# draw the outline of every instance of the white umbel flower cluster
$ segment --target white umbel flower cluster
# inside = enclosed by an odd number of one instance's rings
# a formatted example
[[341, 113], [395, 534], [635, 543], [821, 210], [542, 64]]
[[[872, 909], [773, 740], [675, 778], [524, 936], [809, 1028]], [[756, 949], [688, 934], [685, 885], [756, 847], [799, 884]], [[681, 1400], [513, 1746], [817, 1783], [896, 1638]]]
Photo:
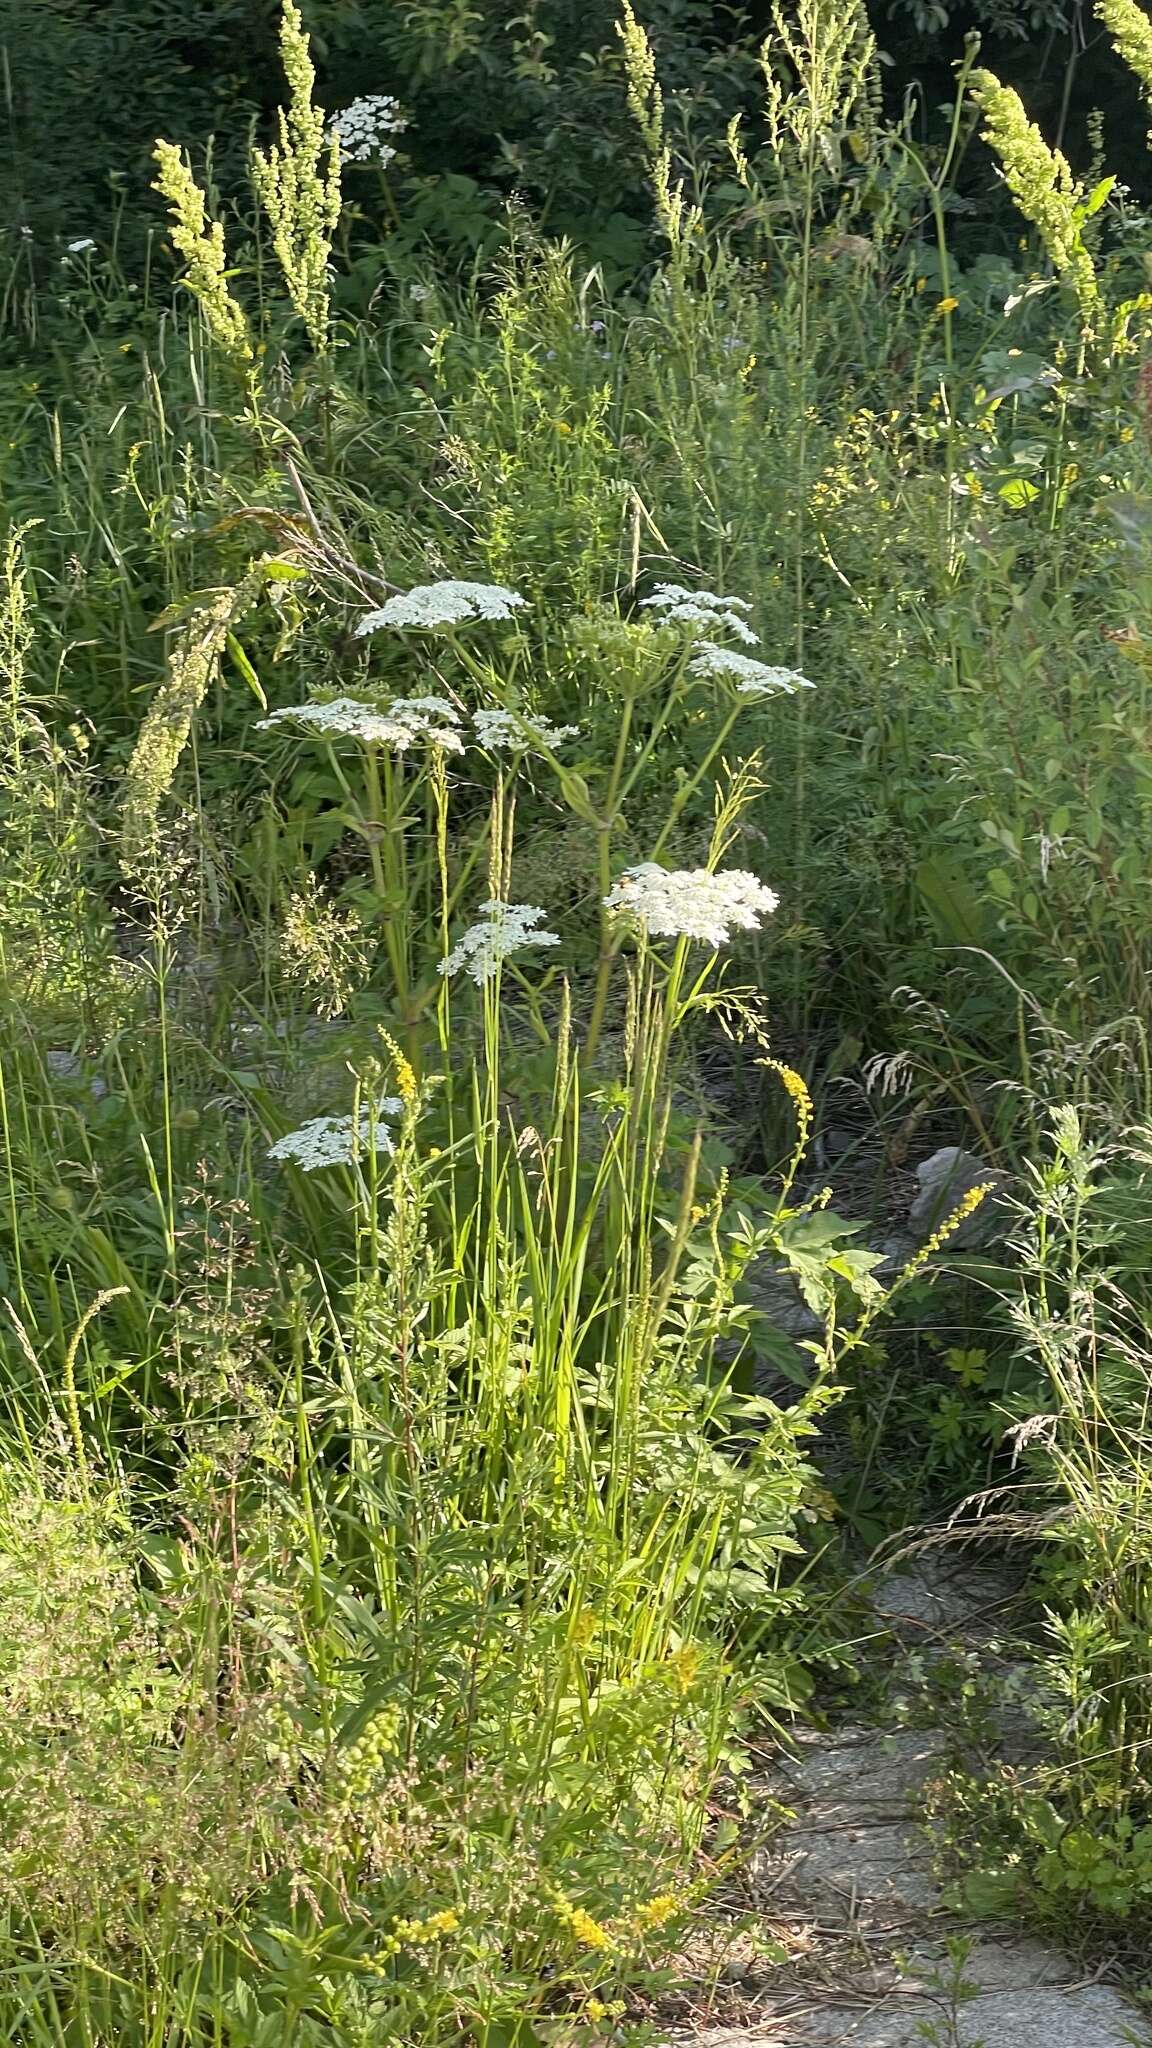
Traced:
[[397, 1118], [403, 1114], [404, 1104], [399, 1098], [384, 1098], [378, 1103], [375, 1114], [367, 1109], [361, 1110], [358, 1129], [352, 1116], [314, 1118], [276, 1141], [269, 1149], [268, 1158], [280, 1162], [293, 1162], [309, 1173], [327, 1166], [349, 1164], [366, 1152], [390, 1152], [394, 1148], [387, 1118]]
[[334, 117], [332, 127], [339, 144], [341, 160], [348, 162], [376, 162], [384, 166], [396, 156], [396, 150], [387, 138], [407, 127], [408, 121], [401, 113], [398, 101], [391, 95], [379, 94], [358, 97]]
[[506, 620], [526, 602], [522, 595], [503, 586], [456, 580], [417, 586], [389, 598], [380, 608], [365, 615], [356, 627], [357, 636], [362, 637], [385, 628], [414, 628], [430, 630], [477, 620]]
[[477, 710], [472, 719], [479, 744], [488, 751], [509, 747], [527, 751], [535, 747], [551, 751], [568, 739], [579, 735], [580, 727], [573, 725], [555, 725], [544, 716], [524, 715], [501, 708]]
[[650, 936], [688, 938], [717, 948], [729, 940], [734, 929], [759, 929], [762, 918], [777, 909], [779, 897], [749, 871], [734, 869], [714, 873], [705, 869], [670, 871], [652, 861], [627, 868], [603, 900], [607, 909], [642, 924]]
[[762, 697], [781, 693], [794, 694], [799, 689], [811, 689], [815, 685], [797, 670], [762, 663], [736, 650], [728, 649], [709, 641], [701, 641], [694, 657], [688, 664], [689, 673], [703, 677], [726, 677], [733, 680], [737, 696]]
[[463, 752], [464, 743], [457, 729], [461, 718], [449, 700], [431, 695], [409, 699], [396, 699], [385, 712], [361, 700], [343, 697], [324, 703], [310, 703], [278, 709], [258, 723], [258, 729], [267, 729], [286, 722], [303, 725], [324, 736], [352, 737], [367, 745], [386, 745], [401, 753], [421, 739], [450, 752]]
[[560, 943], [559, 935], [539, 928], [546, 911], [536, 906], [507, 904], [491, 899], [480, 906], [480, 922], [469, 928], [440, 966], [441, 976], [452, 976], [464, 969], [479, 986], [495, 975], [506, 957], [515, 951], [530, 946], [552, 947]]
[[739, 614], [752, 610], [749, 601], [700, 590], [695, 591], [673, 584], [663, 583], [657, 585], [650, 596], [640, 601], [641, 607], [655, 610], [661, 618], [672, 622], [703, 626], [711, 632], [724, 627], [747, 645], [758, 645], [758, 637]]

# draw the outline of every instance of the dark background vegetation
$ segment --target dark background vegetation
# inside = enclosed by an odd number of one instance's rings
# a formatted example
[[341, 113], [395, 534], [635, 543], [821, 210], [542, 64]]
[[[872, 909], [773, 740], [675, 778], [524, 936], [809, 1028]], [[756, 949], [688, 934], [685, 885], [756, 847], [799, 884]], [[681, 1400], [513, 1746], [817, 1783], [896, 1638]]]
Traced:
[[[413, 117], [404, 143], [422, 192], [413, 229], [463, 254], [489, 241], [509, 193], [520, 192], [538, 223], [575, 236], [593, 254], [627, 267], [642, 250], [650, 216], [623, 91], [613, 0], [484, 0], [310, 0], [304, 11], [320, 67], [321, 97], [334, 108], [363, 93], [394, 92]], [[133, 257], [148, 217], [149, 140], [158, 134], [198, 147], [212, 134], [211, 170], [224, 199], [237, 187], [251, 129], [263, 127], [280, 94], [273, 0], [0, 0], [4, 111], [0, 183], [0, 226], [29, 243], [28, 262], [49, 263], [53, 237], [108, 236], [111, 219], [119, 217], [124, 256]], [[980, 33], [983, 59], [1019, 89], [1050, 140], [1062, 141], [1078, 166], [1092, 158], [1092, 110], [1102, 110], [1109, 163], [1136, 184], [1143, 176], [1144, 121], [1135, 88], [1081, 0], [983, 0], [957, 7], [944, 0], [875, 0], [871, 9], [890, 112], [898, 113], [912, 94], [920, 136], [931, 143], [968, 34]], [[648, 0], [639, 10], [655, 45], [671, 113], [687, 153], [712, 148], [735, 108], [754, 113], [759, 96], [756, 48], [772, 24], [769, 0], [744, 9], [697, 0]], [[983, 161], [979, 178], [986, 211], [988, 182]]]

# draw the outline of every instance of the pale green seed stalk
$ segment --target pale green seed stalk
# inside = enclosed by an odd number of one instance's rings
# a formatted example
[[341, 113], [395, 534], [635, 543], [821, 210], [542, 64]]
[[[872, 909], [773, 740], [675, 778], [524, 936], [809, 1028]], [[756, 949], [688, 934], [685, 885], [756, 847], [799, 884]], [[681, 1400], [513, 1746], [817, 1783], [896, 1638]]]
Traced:
[[136, 875], [152, 861], [157, 840], [160, 806], [172, 788], [176, 770], [192, 731], [195, 717], [214, 678], [230, 635], [270, 579], [295, 573], [287, 564], [262, 557], [236, 585], [223, 588], [191, 613], [169, 657], [167, 673], [145, 717], [126, 772], [122, 808], [121, 863], [127, 873]]
[[[876, 47], [860, 0], [801, 0], [793, 17], [775, 0], [771, 31], [761, 49], [769, 143], [780, 188], [798, 214], [798, 247], [795, 276], [796, 317], [791, 362], [791, 406], [795, 437], [792, 463], [791, 575], [793, 594], [793, 641], [797, 668], [803, 669], [807, 642], [807, 579], [809, 563], [810, 436], [814, 345], [814, 262], [821, 189], [828, 178], [840, 178], [838, 145], [832, 140], [847, 127], [858, 103], [868, 104], [869, 81], [876, 62]], [[796, 917], [805, 917], [808, 858], [808, 706], [802, 693], [796, 717], [794, 884]], [[733, 133], [730, 142], [739, 175], [743, 157]]]
[[75, 1372], [76, 1361], [81, 1343], [90, 1324], [108, 1303], [127, 1294], [128, 1286], [118, 1286], [100, 1291], [84, 1312], [66, 1348], [62, 1374], [65, 1409], [76, 1465], [76, 1474], [82, 1496], [86, 1504], [91, 1502], [91, 1481], [80, 1411]]
[[698, 207], [686, 207], [682, 181], [673, 179], [671, 152], [666, 135], [662, 92], [656, 73], [655, 60], [650, 41], [629, 0], [622, 0], [622, 20], [616, 24], [623, 50], [629, 107], [637, 124], [647, 157], [658, 222], [675, 259], [683, 256], [687, 239], [695, 232], [701, 218]]
[[339, 146], [336, 134], [328, 132], [324, 112], [314, 102], [315, 72], [300, 14], [293, 0], [284, 0], [280, 34], [281, 57], [290, 95], [288, 108], [278, 112], [278, 140], [266, 151], [255, 149], [252, 161], [253, 180], [271, 225], [274, 248], [294, 310], [302, 321], [316, 354], [324, 357], [331, 345], [328, 274], [333, 240], [341, 210]]
[[228, 283], [229, 268], [223, 228], [219, 221], [209, 219], [205, 193], [197, 183], [182, 150], [174, 143], [158, 140], [153, 152], [159, 171], [153, 187], [167, 200], [172, 218], [171, 241], [188, 266], [184, 282], [201, 306], [211, 339], [225, 356], [247, 375], [251, 371], [254, 353], [246, 315]]
[[1030, 122], [1018, 94], [985, 69], [973, 73], [972, 92], [986, 120], [984, 136], [1001, 163], [1008, 188], [1021, 212], [1034, 226], [1057, 275], [1075, 292], [1086, 336], [1095, 330], [1102, 305], [1093, 260], [1083, 240], [1084, 194], [1062, 152], [1048, 147], [1038, 126]]
[[1096, 14], [1106, 28], [1118, 53], [1136, 76], [1145, 99], [1152, 105], [1152, 20], [1134, 0], [1096, 0]]

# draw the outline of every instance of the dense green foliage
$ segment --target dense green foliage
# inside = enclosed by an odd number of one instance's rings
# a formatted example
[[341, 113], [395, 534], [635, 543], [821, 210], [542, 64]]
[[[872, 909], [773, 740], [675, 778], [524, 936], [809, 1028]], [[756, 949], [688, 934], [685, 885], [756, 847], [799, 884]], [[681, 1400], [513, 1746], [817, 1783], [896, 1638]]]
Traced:
[[[1145, 216], [1119, 186], [1077, 172], [998, 78], [968, 66], [938, 141], [886, 116], [866, 20], [853, 7], [775, 11], [765, 73], [697, 7], [643, 24], [518, 22], [518, 72], [487, 16], [329, 5], [316, 52], [340, 93], [400, 91], [407, 162], [333, 164], [298, 15], [285, 7], [281, 74], [268, 10], [185, 9], [175, 70], [170, 11], [50, 1], [60, 60], [13, 82], [15, 120], [64, 124], [82, 72], [116, 100], [8, 252], [0, 475], [8, 526], [0, 591], [0, 1702], [0, 2035], [46, 2048], [201, 2048], [635, 2038], [736, 1839], [741, 1732], [795, 1712], [841, 1645], [810, 1582], [907, 1514], [974, 1516], [1027, 1557], [1049, 1614], [1037, 1671], [1053, 1746], [1036, 1782], [957, 1786], [973, 1901], [1137, 1934], [1148, 1926], [1148, 1331], [1152, 486]], [[947, 1264], [955, 1216], [893, 1268], [878, 1255], [918, 1139], [969, 1144], [1009, 1177], [1019, 1204], [1009, 1244]], [[1021, 218], [984, 246], [956, 197], [992, 147]], [[124, 121], [121, 236], [89, 220], [90, 159]], [[273, 78], [287, 105], [246, 185], [242, 105], [266, 113]], [[605, 263], [552, 233], [596, 191]], [[225, 202], [176, 146], [218, 124]], [[792, 1281], [810, 1332], [797, 1341], [765, 1305], [763, 1275]], [[532, 204], [496, 202], [495, 135]], [[163, 251], [136, 196], [154, 174], [169, 212]], [[168, 148], [148, 159], [154, 90]], [[696, 84], [691, 147], [677, 86]]]
[[[325, 105], [336, 108], [365, 93], [394, 93], [413, 118], [396, 176], [404, 195], [398, 234], [431, 235], [449, 260], [465, 263], [501, 239], [503, 202], [518, 192], [552, 233], [568, 233], [621, 274], [651, 252], [650, 215], [627, 115], [615, 6], [541, 0], [523, 12], [446, 0], [396, 6], [392, 0], [312, 0], [306, 11]], [[161, 222], [148, 197], [150, 142], [158, 133], [201, 151], [210, 137], [211, 177], [227, 203], [242, 202], [248, 136], [265, 134], [279, 96], [273, 0], [48, 0], [3, 0], [0, 11], [7, 116], [0, 131], [0, 227], [14, 243], [25, 282], [51, 288], [62, 240], [115, 234], [135, 276], [145, 262], [145, 231]], [[893, 116], [911, 99], [920, 143], [935, 140], [968, 36], [980, 34], [985, 61], [1014, 84], [1079, 166], [1091, 160], [1096, 110], [1103, 109], [1108, 158], [1119, 173], [1144, 189], [1143, 114], [1130, 77], [1104, 35], [1082, 33], [1079, 10], [1055, 0], [984, 0], [958, 7], [935, 0], [883, 0], [871, 12], [883, 57], [883, 94]], [[645, 12], [674, 124], [674, 146], [686, 165], [723, 167], [722, 135], [734, 112], [759, 119], [757, 50], [772, 21], [767, 0], [740, 9], [708, 0], [655, 0]], [[962, 166], [953, 198], [960, 216], [974, 210], [1006, 233], [1009, 225], [979, 162]]]

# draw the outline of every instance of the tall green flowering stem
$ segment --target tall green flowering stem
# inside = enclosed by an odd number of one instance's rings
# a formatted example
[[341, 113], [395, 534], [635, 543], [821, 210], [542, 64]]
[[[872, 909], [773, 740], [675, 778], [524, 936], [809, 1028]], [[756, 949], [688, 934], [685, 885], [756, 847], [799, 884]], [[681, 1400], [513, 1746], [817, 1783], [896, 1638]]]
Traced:
[[1100, 319], [1101, 299], [1093, 261], [1083, 239], [1082, 225], [1106, 195], [1106, 187], [1087, 200], [1062, 152], [1048, 147], [1038, 126], [1029, 121], [1018, 94], [985, 69], [972, 73], [972, 93], [986, 120], [985, 138], [1002, 164], [1005, 180], [1019, 209], [1034, 226], [1057, 275], [1073, 289], [1080, 310], [1082, 327], [1081, 360]]
[[309, 44], [295, 0], [284, 0], [279, 44], [290, 96], [288, 109], [278, 112], [278, 139], [267, 152], [255, 150], [252, 159], [253, 180], [272, 227], [273, 244], [290, 299], [318, 356], [325, 357], [331, 345], [328, 279], [333, 237], [339, 222], [341, 199], [338, 138], [327, 132], [324, 113], [314, 102], [315, 73]]

